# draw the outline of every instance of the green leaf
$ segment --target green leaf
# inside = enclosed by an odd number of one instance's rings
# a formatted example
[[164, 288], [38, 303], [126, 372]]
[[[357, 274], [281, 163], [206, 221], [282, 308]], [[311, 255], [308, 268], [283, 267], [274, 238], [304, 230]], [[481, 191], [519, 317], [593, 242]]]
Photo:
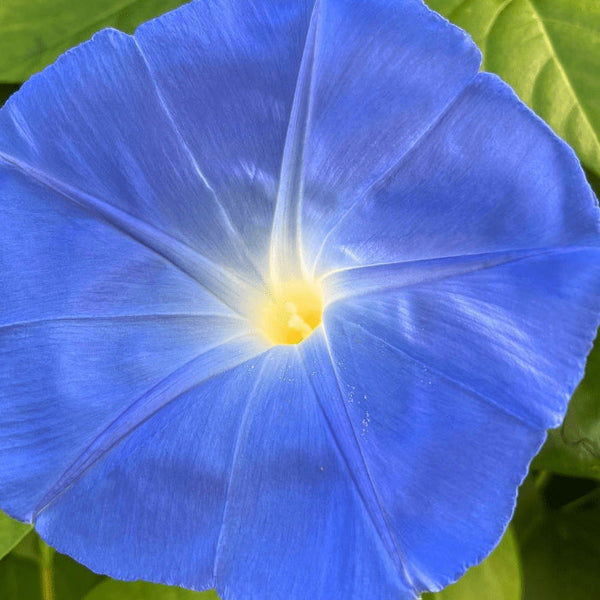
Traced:
[[26, 559], [38, 562], [40, 557], [39, 554], [39, 539], [37, 534], [33, 528], [13, 549], [10, 556], [17, 556]]
[[423, 600], [479, 600], [486, 598], [497, 600], [521, 600], [521, 577], [519, 556], [515, 538], [510, 527], [496, 549], [483, 563], [470, 569], [459, 581], [436, 594], [427, 594], [423, 596]]
[[84, 600], [218, 600], [218, 597], [214, 591], [202, 592], [195, 592], [176, 587], [153, 584], [145, 582], [124, 582], [111, 580], [107, 580], [96, 587], [84, 597]]
[[545, 445], [533, 464], [533, 469], [546, 469], [567, 475], [600, 479], [600, 336], [588, 358], [585, 377], [577, 389], [570, 403], [568, 411], [562, 426], [558, 429], [550, 431]]
[[4, 104], [9, 97], [18, 89], [19, 85], [9, 84], [0, 84], [0, 108]]
[[[51, 571], [51, 577], [55, 600], [80, 600], [93, 588], [106, 579], [106, 578], [91, 571], [68, 556], [56, 552], [43, 542], [35, 530], [31, 530], [11, 552], [10, 558], [15, 558], [31, 564], [39, 574], [45, 568]], [[0, 598], [4, 599], [0, 593]]]
[[582, 161], [600, 175], [600, 67], [600, 3], [596, 0], [482, 0], [427, 0], [430, 6], [470, 33], [484, 55], [483, 69], [497, 73], [511, 85], [522, 99], [574, 148]]
[[34, 562], [9, 555], [0, 561], [0, 597], [4, 600], [42, 600], [40, 575], [39, 570]]
[[138, 24], [183, 4], [185, 0], [7, 0], [0, 2], [0, 82], [20, 83], [53, 61], [59, 55], [71, 47], [91, 37], [93, 33], [105, 27], [112, 26], [127, 32], [133, 31]]
[[93, 589], [102, 582], [106, 580], [106, 578], [91, 571], [64, 554], [55, 553], [53, 561], [53, 584], [56, 600], [79, 600], [84, 597], [89, 591]]
[[10, 552], [29, 532], [32, 528], [31, 526], [12, 519], [0, 511], [0, 559]]
[[599, 199], [600, 197], [600, 175], [596, 175], [596, 174], [590, 171], [586, 170], [586, 176], [594, 192]]
[[600, 589], [600, 553], [597, 542], [600, 538], [600, 512], [595, 514], [559, 515], [546, 519], [523, 547], [525, 582], [523, 600], [590, 600], [597, 597]]
[[[556, 479], [551, 477], [548, 483], [537, 484], [529, 480], [522, 488], [513, 525], [521, 549], [523, 581], [523, 600], [590, 600], [598, 597], [600, 586], [600, 543], [600, 486], [592, 487], [592, 491], [565, 504], [560, 501], [565, 492], [585, 480], [558, 481], [558, 487], [554, 486]], [[543, 474], [539, 479], [548, 482]]]

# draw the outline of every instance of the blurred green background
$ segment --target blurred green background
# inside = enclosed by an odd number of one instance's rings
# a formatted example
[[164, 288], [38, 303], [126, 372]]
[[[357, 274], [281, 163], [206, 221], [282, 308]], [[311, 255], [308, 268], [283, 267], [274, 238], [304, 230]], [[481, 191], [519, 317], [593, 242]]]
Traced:
[[[460, 581], [437, 594], [426, 594], [422, 600], [600, 600], [600, 342], [589, 356], [585, 378], [574, 395], [563, 427], [553, 430], [520, 489], [516, 512], [510, 527], [499, 546], [485, 562], [469, 571]], [[521, 98], [574, 148], [597, 195], [600, 191], [600, 0], [429, 0], [429, 6], [470, 33], [484, 55], [483, 69], [497, 73], [514, 88]], [[184, 3], [180, 0], [0, 0], [0, 106], [29, 77], [69, 48], [90, 37], [96, 31], [109, 25], [131, 33], [137, 24]], [[0, 513], [0, 600], [217, 600], [214, 592], [199, 593], [141, 582], [118, 582], [92, 572], [45, 545], [31, 528], [16, 522]]]

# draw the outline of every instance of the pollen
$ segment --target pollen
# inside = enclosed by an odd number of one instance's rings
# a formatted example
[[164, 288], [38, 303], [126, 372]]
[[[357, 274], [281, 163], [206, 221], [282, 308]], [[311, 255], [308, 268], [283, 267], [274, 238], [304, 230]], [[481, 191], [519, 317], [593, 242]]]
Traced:
[[298, 344], [311, 335], [315, 328], [321, 323], [323, 306], [321, 294], [317, 286], [306, 281], [281, 284], [276, 291], [271, 291], [263, 306], [259, 310], [259, 327], [264, 336], [274, 345], [287, 344], [285, 345]]

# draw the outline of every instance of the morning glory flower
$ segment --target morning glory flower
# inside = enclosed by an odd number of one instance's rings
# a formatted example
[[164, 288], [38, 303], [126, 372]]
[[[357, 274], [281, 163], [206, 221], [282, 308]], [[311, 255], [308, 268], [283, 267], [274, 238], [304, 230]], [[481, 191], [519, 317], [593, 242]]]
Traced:
[[96, 571], [122, 579], [144, 579], [202, 590], [214, 587], [224, 599], [414, 599], [422, 590], [440, 590], [492, 551], [511, 517], [517, 489], [548, 428], [559, 424], [582, 371], [600, 317], [599, 209], [574, 154], [495, 77], [479, 71], [480, 56], [471, 39], [416, 0], [200, 0], [141, 26], [133, 36], [106, 29], [33, 78], [0, 110], [0, 507], [16, 518], [34, 523], [43, 539]]

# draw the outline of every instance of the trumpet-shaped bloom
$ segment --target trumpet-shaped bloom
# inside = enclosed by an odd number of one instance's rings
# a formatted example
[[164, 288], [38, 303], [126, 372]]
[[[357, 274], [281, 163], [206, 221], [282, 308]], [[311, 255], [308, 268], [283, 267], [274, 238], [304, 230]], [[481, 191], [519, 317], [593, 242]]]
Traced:
[[599, 210], [573, 153], [495, 77], [478, 71], [481, 57], [469, 37], [414, 0], [200, 0], [141, 26], [133, 37], [107, 29], [28, 81], [0, 112], [0, 506], [20, 520], [33, 521], [44, 540], [93, 569], [121, 579], [147, 579], [201, 589], [215, 587], [224, 599], [408, 599], [448, 584], [493, 549], [510, 518], [518, 486], [548, 427], [559, 425], [583, 367], [598, 322], [600, 273]]

